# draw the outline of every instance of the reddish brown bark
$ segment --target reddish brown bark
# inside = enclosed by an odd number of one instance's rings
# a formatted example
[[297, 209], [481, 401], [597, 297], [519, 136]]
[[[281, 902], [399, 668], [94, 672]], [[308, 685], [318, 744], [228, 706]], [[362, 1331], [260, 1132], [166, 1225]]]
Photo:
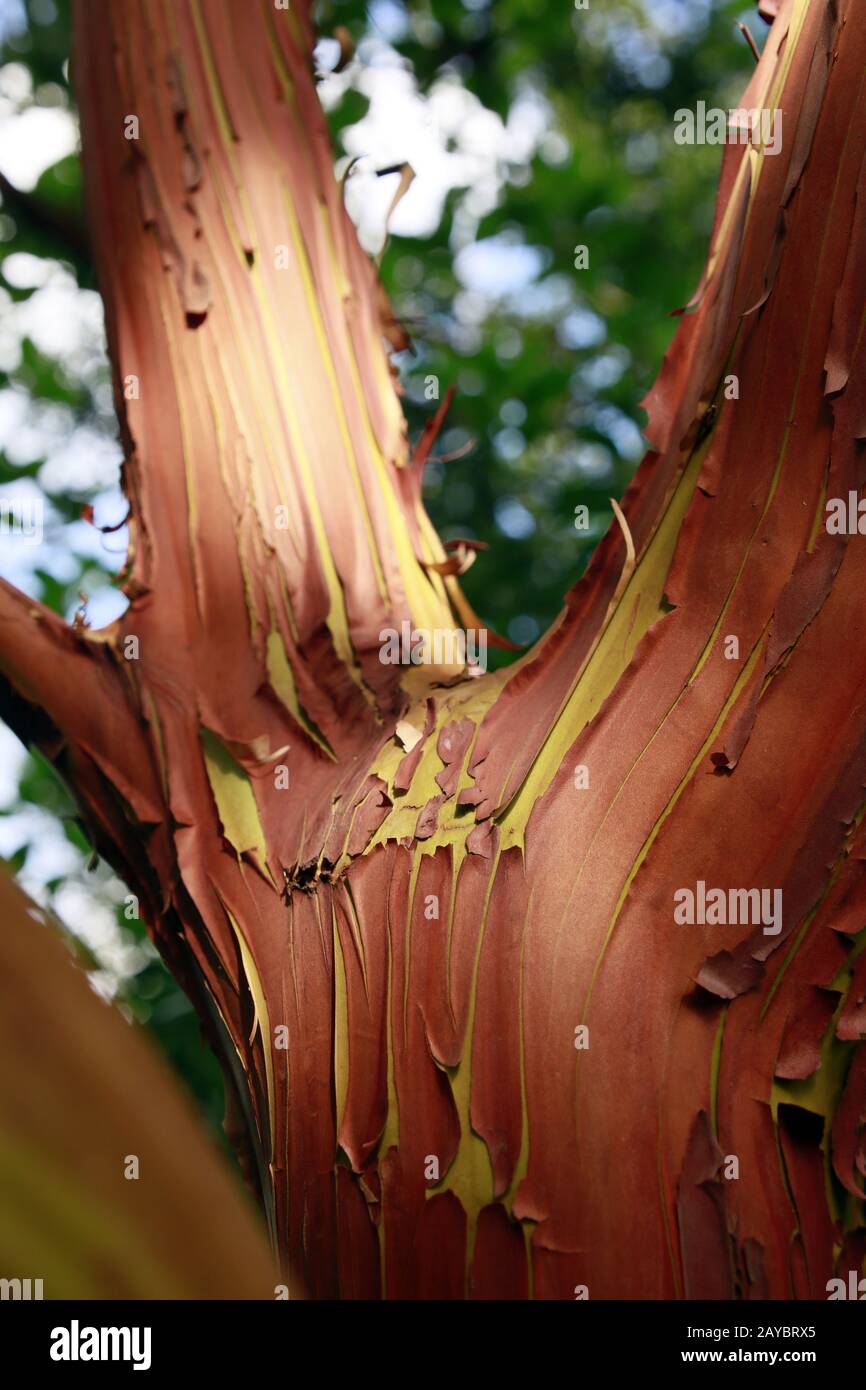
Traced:
[[[461, 671], [382, 665], [380, 630], [471, 621], [425, 514], [382, 344], [378, 291], [343, 210], [310, 73], [307, 8], [201, 0], [117, 6], [90, 2], [78, 8], [75, 60], [90, 207], [118, 390], [134, 538], [128, 614], [107, 633], [73, 633], [7, 591], [0, 614], [9, 719], [48, 748], [76, 786], [102, 850], [142, 895], [154, 935], [236, 1068], [274, 1237], [318, 1296], [571, 1298], [580, 1285], [593, 1297], [821, 1297], [832, 1273], [859, 1266], [864, 1254], [863, 804], [866, 775], [866, 648], [859, 625], [866, 560], [863, 537], [827, 533], [823, 506], [863, 483], [866, 357], [866, 34], [851, 0], [782, 0], [743, 106], [783, 110], [782, 150], [726, 146], [709, 267], [648, 400], [650, 449], [622, 503], [627, 525], [609, 532], [548, 637], [508, 671], [467, 680]], [[675, 893], [706, 888], [782, 890], [783, 927], [677, 924]], [[401, 718], [423, 736], [410, 752], [396, 728]], [[128, 374], [140, 377], [140, 400], [120, 398]], [[139, 116], [139, 141], [123, 139], [126, 115]]]

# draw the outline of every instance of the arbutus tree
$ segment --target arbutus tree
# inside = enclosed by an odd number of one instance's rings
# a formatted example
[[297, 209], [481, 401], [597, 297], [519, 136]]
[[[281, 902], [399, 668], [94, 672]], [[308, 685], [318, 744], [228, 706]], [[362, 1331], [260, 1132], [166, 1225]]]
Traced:
[[[866, 34], [854, 0], [764, 0], [769, 37], [741, 107], [780, 113], [784, 137], [773, 155], [756, 139], [726, 144], [707, 268], [647, 401], [649, 447], [613, 525], [547, 636], [506, 670], [471, 675], [460, 663], [402, 665], [381, 660], [385, 630], [445, 633], [481, 626], [457, 587], [463, 554], [447, 556], [421, 506], [421, 474], [441, 413], [412, 452], [382, 337], [403, 341], [345, 212], [312, 76], [308, 4], [84, 0], [76, 10], [74, 60], [95, 258], [106, 309], [132, 536], [124, 587], [131, 605], [109, 629], [74, 628], [6, 585], [0, 594], [2, 714], [53, 761], [74, 790], [96, 846], [137, 895], [156, 944], [194, 1002], [226, 1072], [233, 1136], [266, 1210], [274, 1243], [313, 1297], [818, 1298], [866, 1257], [866, 874], [866, 643], [861, 639], [866, 545], [856, 529], [826, 526], [827, 503], [860, 492], [866, 434]], [[770, 925], [753, 890], [781, 893], [781, 922]]]
[[0, 877], [0, 1049], [7, 1063], [0, 1072], [0, 1268], [4, 1270], [0, 1299], [30, 1299], [245, 1299], [284, 1298], [259, 1221], [214, 1150], [174, 1077], [118, 1012], [98, 998], [56, 929], [5, 874]]

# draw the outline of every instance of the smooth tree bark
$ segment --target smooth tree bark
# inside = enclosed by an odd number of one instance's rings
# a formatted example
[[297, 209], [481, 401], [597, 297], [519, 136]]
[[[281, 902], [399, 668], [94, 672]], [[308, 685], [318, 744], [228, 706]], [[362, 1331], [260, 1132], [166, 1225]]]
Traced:
[[50, 1299], [262, 1299], [286, 1297], [255, 1211], [202, 1130], [198, 1118], [178, 1082], [143, 1034], [98, 998], [56, 929], [5, 874], [0, 879], [0, 1047], [5, 1060], [0, 1076], [0, 1266], [4, 1278], [25, 1280], [23, 1296]]
[[855, 0], [780, 0], [761, 9], [772, 28], [741, 107], [782, 112], [782, 145], [726, 144], [708, 267], [647, 400], [649, 447], [613, 525], [547, 636], [504, 672], [382, 662], [384, 629], [455, 630], [477, 625], [420, 501], [422, 471], [435, 423], [411, 450], [384, 342], [401, 338], [345, 212], [310, 67], [313, 38], [305, 2], [282, 11], [269, 0], [86, 0], [76, 9], [74, 75], [82, 116], [86, 186], [115, 377], [132, 539], [125, 615], [108, 630], [74, 629], [5, 586], [0, 607], [4, 714], [15, 729], [46, 751], [74, 788], [97, 847], [137, 894], [156, 943], [197, 1006], [230, 1080], [237, 1137], [279, 1250], [317, 1297], [826, 1298], [827, 1280], [863, 1268], [866, 1086], [866, 744], [865, 539], [827, 524], [827, 502], [860, 493], [866, 434], [866, 34]]

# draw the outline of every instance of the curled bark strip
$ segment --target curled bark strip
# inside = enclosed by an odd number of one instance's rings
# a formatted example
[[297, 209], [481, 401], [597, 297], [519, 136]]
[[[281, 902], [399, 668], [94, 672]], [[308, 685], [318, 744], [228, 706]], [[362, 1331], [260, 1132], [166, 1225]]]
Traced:
[[[317, 1298], [354, 1290], [400, 1297], [492, 1295], [615, 1298], [820, 1296], [836, 1261], [863, 1254], [862, 933], [866, 895], [866, 647], [861, 634], [866, 557], [859, 534], [827, 529], [827, 500], [857, 500], [864, 481], [866, 339], [860, 330], [865, 261], [866, 33], [854, 1], [782, 0], [761, 10], [773, 22], [742, 104], [785, 113], [780, 149], [726, 144], [707, 268], [647, 400], [649, 449], [589, 566], [547, 636], [504, 672], [383, 659], [390, 632], [481, 627], [422, 506], [420, 480], [447, 398], [411, 453], [381, 334], [388, 312], [343, 208], [312, 76], [309, 6], [182, 0], [170, 7], [88, 0], [76, 8], [76, 62], [86, 180], [116, 380], [136, 372], [144, 389], [121, 407], [131, 534], [127, 614], [106, 632], [75, 631], [0, 588], [3, 712], [64, 769], [100, 848], [143, 898], [154, 939], [200, 1005], [207, 997], [230, 1044], [248, 1137], [281, 1251]], [[145, 135], [138, 156], [103, 135], [133, 110]], [[839, 1184], [849, 1200], [840, 1240]]]

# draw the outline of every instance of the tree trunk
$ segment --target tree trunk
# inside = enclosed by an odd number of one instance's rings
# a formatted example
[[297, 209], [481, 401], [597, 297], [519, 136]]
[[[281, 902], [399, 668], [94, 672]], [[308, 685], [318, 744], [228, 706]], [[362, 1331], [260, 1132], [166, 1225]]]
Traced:
[[74, 73], [82, 113], [86, 183], [115, 377], [132, 537], [126, 615], [107, 631], [74, 630], [5, 587], [0, 608], [6, 718], [53, 757], [76, 791], [100, 850], [137, 893], [157, 944], [198, 1007], [240, 1099], [248, 1154], [278, 1248], [316, 1297], [824, 1297], [828, 1279], [861, 1266], [866, 1252], [866, 932], [866, 644], [862, 636], [866, 543], [825, 525], [825, 503], [860, 490], [866, 454], [866, 33], [853, 0], [782, 0], [742, 107], [783, 112], [782, 149], [727, 144], [708, 268], [647, 401], [649, 450], [589, 568], [546, 638], [507, 670], [473, 677], [458, 663], [395, 666], [380, 660], [384, 629], [446, 631], [476, 625], [419, 499], [425, 442], [412, 457], [381, 334], [399, 335], [344, 211], [314, 86], [307, 3], [86, 0], [76, 10]]

